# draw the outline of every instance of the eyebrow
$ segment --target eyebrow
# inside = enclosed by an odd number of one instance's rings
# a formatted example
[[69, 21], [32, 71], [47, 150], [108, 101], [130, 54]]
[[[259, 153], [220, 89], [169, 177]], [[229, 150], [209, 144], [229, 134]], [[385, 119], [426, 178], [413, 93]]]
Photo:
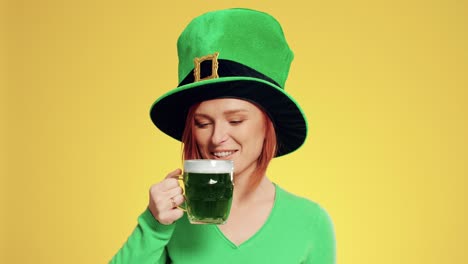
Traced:
[[[230, 115], [243, 112], [248, 112], [248, 110], [244, 109], [235, 109], [233, 110], [228, 110], [223, 112], [224, 115]], [[194, 116], [209, 117], [210, 117], [209, 115], [201, 113], [195, 113]]]
[[226, 115], [233, 114], [241, 112], [248, 112], [248, 110], [244, 109], [237, 109], [233, 110], [229, 110], [222, 113]]

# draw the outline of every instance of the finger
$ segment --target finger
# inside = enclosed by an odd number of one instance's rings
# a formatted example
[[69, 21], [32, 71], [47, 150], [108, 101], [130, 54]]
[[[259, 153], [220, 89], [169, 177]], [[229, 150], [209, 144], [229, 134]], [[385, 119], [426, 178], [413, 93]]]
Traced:
[[170, 211], [168, 214], [171, 218], [175, 221], [182, 217], [184, 213], [185, 212], [181, 209], [177, 208], [175, 209]]
[[173, 200], [175, 205], [178, 206], [182, 205], [184, 203], [185, 199], [185, 197], [181, 194], [179, 194], [175, 196], [171, 199]]
[[[157, 205], [158, 210], [166, 210], [172, 208], [172, 207], [167, 206], [168, 202], [171, 198], [175, 196], [183, 193], [183, 189], [179, 186], [177, 180], [172, 188], [171, 186], [170, 189], [164, 189], [168, 187], [160, 187], [165, 183], [161, 183], [152, 187], [150, 190], [150, 202], [154, 203], [156, 207]], [[167, 181], [171, 179], [169, 179], [164, 180]]]
[[175, 199], [171, 197], [167, 197], [161, 198], [163, 197], [158, 197], [156, 200], [150, 201], [150, 207], [154, 209], [155, 214], [155, 218], [159, 220], [164, 220], [165, 214], [168, 212], [178, 207], [177, 203]]
[[181, 187], [180, 186], [176, 186], [178, 187], [175, 187], [166, 191], [165, 194], [165, 196], [169, 198], [174, 197], [178, 195], [183, 193], [183, 191]]
[[173, 171], [166, 175], [165, 179], [158, 184], [157, 185], [157, 189], [162, 191], [166, 191], [173, 188], [180, 186], [178, 179], [181, 173], [181, 169], [177, 169]]
[[169, 198], [162, 204], [160, 206], [161, 211], [164, 211], [171, 210], [175, 209], [184, 203], [185, 199], [185, 198], [182, 194], [178, 194], [174, 196]]
[[173, 171], [166, 175], [168, 176], [164, 177], [167, 179], [172, 178], [176, 178], [176, 179], [181, 175], [182, 171], [181, 169], [177, 169]]
[[175, 209], [161, 213], [161, 216], [159, 220], [160, 223], [167, 225], [171, 224], [183, 216], [183, 210], [176, 208]]
[[180, 187], [179, 181], [173, 178], [167, 178], [160, 182], [160, 183], [157, 188], [162, 191], [165, 192], [166, 192], [174, 188]]
[[179, 194], [175, 196], [168, 199], [166, 203], [164, 203], [164, 205], [163, 209], [166, 210], [172, 210], [177, 208], [184, 203], [185, 199], [185, 197], [181, 194]]

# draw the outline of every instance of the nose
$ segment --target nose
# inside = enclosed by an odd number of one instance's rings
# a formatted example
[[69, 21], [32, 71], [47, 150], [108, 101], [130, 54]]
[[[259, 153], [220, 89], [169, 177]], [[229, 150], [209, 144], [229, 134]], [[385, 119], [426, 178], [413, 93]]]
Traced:
[[224, 142], [228, 139], [228, 126], [218, 123], [214, 125], [213, 134], [212, 132], [211, 140], [212, 144], [217, 145], [218, 145]]

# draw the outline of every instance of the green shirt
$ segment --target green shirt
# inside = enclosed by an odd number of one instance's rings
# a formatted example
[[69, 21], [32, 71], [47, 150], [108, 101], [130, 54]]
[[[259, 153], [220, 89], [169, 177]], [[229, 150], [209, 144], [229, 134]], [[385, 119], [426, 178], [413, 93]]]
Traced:
[[216, 225], [193, 225], [189, 223], [186, 215], [171, 225], [161, 225], [152, 215], [148, 209], [139, 217], [137, 226], [125, 244], [113, 258], [110, 263], [115, 264], [123, 264], [134, 263], [143, 264], [165, 263], [186, 264], [235, 263], [248, 264], [252, 263], [285, 264], [305, 263], [324, 264], [331, 264], [336, 262], [335, 249], [335, 239], [333, 225], [329, 216], [325, 210], [317, 204], [309, 200], [294, 195], [275, 185], [276, 191], [274, 205], [266, 222], [253, 236], [238, 246], [234, 244], [226, 238]]

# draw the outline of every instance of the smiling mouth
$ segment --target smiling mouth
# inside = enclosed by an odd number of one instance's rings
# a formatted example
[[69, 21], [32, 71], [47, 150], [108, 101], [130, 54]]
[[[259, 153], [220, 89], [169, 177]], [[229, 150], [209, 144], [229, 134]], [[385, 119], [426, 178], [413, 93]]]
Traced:
[[217, 158], [224, 158], [229, 156], [235, 153], [237, 151], [221, 151], [217, 152], [211, 152], [211, 154]]

